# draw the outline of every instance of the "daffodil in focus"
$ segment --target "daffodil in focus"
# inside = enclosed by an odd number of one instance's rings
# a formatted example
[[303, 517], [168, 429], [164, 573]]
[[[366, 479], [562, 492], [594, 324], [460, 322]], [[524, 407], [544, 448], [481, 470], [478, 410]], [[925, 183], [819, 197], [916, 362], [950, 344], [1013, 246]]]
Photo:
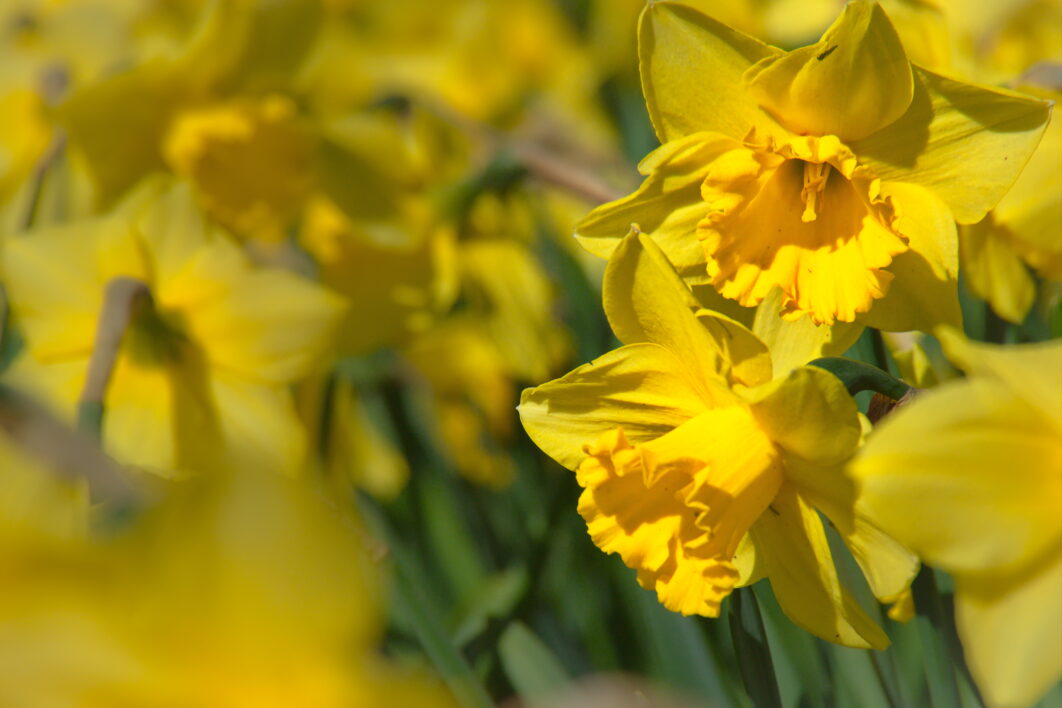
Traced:
[[875, 522], [928, 563], [950, 573], [954, 577], [956, 622], [968, 665], [989, 706], [1029, 706], [1062, 677], [1062, 483], [1062, 344], [1057, 342], [1006, 347], [972, 343], [947, 330], [942, 341], [952, 361], [968, 373], [967, 379], [952, 381], [927, 392], [889, 417], [872, 433], [851, 466], [868, 513]]
[[604, 275], [604, 307], [615, 334], [625, 345], [553, 381], [523, 392], [520, 417], [532, 441], [575, 474], [584, 491], [578, 506], [594, 542], [604, 551], [619, 554], [645, 588], [653, 589], [665, 607], [684, 614], [719, 615], [721, 601], [735, 588], [767, 576], [782, 607], [796, 624], [827, 640], [848, 646], [883, 648], [889, 640], [849, 594], [838, 577], [817, 508], [832, 521], [862, 567], [873, 590], [883, 600], [897, 597], [909, 583], [916, 566], [914, 558], [862, 517], [850, 482], [840, 471], [860, 441], [860, 423], [854, 402], [837, 377], [814, 367], [799, 367], [772, 381], [772, 361], [765, 345], [739, 323], [700, 306], [651, 238], [633, 231], [615, 250]]
[[6, 382], [35, 392], [71, 415], [85, 384], [100, 319], [105, 317], [105, 295], [117, 279], [140, 284], [142, 295], [124, 306], [129, 317], [105, 396], [103, 431], [105, 448], [123, 462], [165, 474], [216, 469], [231, 464], [263, 469], [295, 469], [303, 457], [305, 445], [288, 387], [310, 373], [329, 353], [345, 308], [341, 299], [286, 271], [253, 267], [230, 236], [207, 223], [186, 186], [150, 186], [105, 217], [31, 232], [4, 242], [2, 278], [15, 318], [25, 335], [25, 351], [5, 375]]
[[853, 1], [816, 44], [785, 53], [729, 28], [682, 3], [663, 0], [647, 5], [640, 20], [639, 49], [643, 90], [656, 133], [663, 144], [639, 165], [646, 182], [633, 194], [595, 209], [577, 227], [577, 235], [590, 251], [606, 257], [633, 223], [654, 238], [689, 283], [709, 283], [724, 296], [746, 306], [760, 305], [777, 289], [782, 315], [827, 325], [859, 319], [868, 325], [891, 330], [926, 329], [938, 323], [960, 320], [956, 291], [957, 249], [954, 222], [978, 222], [1005, 194], [1036, 147], [1048, 119], [1049, 103], [1013, 92], [953, 81], [910, 64], [894, 28], [878, 4]]

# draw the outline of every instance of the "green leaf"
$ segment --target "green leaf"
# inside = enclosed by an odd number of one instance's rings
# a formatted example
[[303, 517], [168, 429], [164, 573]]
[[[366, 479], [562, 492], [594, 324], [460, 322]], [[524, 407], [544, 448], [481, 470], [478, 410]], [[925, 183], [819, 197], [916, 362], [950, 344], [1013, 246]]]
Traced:
[[521, 622], [515, 621], [509, 625], [501, 637], [498, 647], [499, 656], [505, 672], [518, 695], [525, 699], [540, 698], [552, 694], [565, 687], [569, 682], [569, 676], [558, 659], [539, 637]]
[[742, 679], [749, 697], [756, 708], [781, 708], [781, 698], [775, 674], [766, 632], [755, 595], [751, 588], [739, 588], [730, 595], [730, 607], [729, 618], [732, 637]]

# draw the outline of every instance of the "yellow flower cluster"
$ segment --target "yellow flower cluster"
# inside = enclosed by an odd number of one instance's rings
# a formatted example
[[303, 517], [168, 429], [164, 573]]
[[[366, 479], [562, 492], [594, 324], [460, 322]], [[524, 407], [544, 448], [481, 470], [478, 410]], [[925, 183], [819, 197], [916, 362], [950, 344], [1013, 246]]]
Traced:
[[[969, 57], [970, 71], [939, 58], [919, 66], [921, 30], [955, 31], [956, 53], [962, 28], [895, 2], [896, 24], [876, 2], [850, 2], [816, 42], [786, 52], [716, 20], [709, 3], [660, 0], [643, 8], [638, 25], [639, 69], [648, 112], [661, 145], [638, 165], [646, 180], [633, 194], [597, 207], [578, 223], [575, 236], [590, 252], [608, 259], [603, 294], [605, 312], [622, 347], [522, 395], [521, 419], [535, 443], [572, 471], [583, 490], [578, 507], [593, 540], [604, 552], [617, 553], [667, 608], [686, 614], [719, 615], [722, 601], [737, 588], [767, 577], [782, 608], [793, 621], [824, 639], [849, 646], [883, 648], [889, 641], [840, 581], [820, 513], [841, 536], [879, 601], [900, 602], [892, 615], [903, 617], [919, 558], [955, 575], [958, 627], [973, 675], [990, 705], [1029, 705], [1062, 676], [1062, 580], [1056, 571], [1062, 522], [1062, 433], [1056, 425], [1062, 406], [1062, 352], [1052, 344], [1028, 353], [974, 345], [942, 326], [962, 327], [959, 277], [1005, 319], [1021, 323], [1040, 290], [1043, 306], [1058, 305], [1052, 262], [1062, 253], [1062, 155], [1047, 129], [1058, 84], [1022, 92], [967, 81], [986, 56]], [[849, 396], [865, 386], [834, 360], [814, 359], [844, 352], [862, 330], [939, 332], [953, 361], [972, 377], [905, 403], [872, 430]], [[1041, 82], [1032, 72], [1009, 77], [1012, 88]], [[936, 48], [949, 57], [952, 47], [942, 34]]]
[[[552, 514], [514, 518], [569, 481], [568, 514], [598, 549], [619, 558], [668, 611], [717, 618], [767, 587], [792, 624], [839, 646], [884, 651], [896, 622], [929, 612], [918, 581], [946, 573], [971, 688], [991, 707], [1030, 706], [1062, 679], [1062, 347], [1062, 267], [1062, 123], [1051, 118], [1062, 92], [1062, 2], [1033, 0], [975, 6], [972, 1], [561, 0], [15, 0], [0, 7], [0, 561], [0, 706], [435, 706], [490, 703], [503, 672], [515, 690], [558, 669], [513, 670], [521, 623], [545, 602]], [[395, 538], [429, 537], [424, 556], [445, 545], [465, 511], [485, 533], [448, 558], [456, 566], [400, 576], [418, 586], [460, 574], [442, 630], [421, 620], [446, 610], [407, 592], [387, 634], [381, 560], [410, 561], [366, 531], [352, 495], [383, 518], [411, 524]], [[480, 580], [473, 545], [507, 558], [511, 537], [538, 526], [531, 562], [509, 566], [519, 590]], [[401, 642], [415, 634], [449, 690]], [[562, 476], [528, 441], [575, 475]]]

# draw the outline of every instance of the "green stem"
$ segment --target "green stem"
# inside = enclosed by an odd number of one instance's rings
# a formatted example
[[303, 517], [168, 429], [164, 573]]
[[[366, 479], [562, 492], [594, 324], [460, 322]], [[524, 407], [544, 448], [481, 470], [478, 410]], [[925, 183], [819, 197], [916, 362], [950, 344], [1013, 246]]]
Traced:
[[896, 400], [900, 399], [910, 390], [911, 386], [876, 367], [866, 363], [850, 359], [838, 357], [827, 357], [814, 360], [808, 364], [818, 367], [830, 372], [839, 378], [846, 387], [850, 394], [854, 395], [863, 391], [876, 391]]
[[732, 593], [729, 619], [732, 639], [738, 660], [741, 677], [747, 693], [755, 708], [780, 708], [782, 704], [766, 634], [758, 603], [751, 587], [738, 588]]

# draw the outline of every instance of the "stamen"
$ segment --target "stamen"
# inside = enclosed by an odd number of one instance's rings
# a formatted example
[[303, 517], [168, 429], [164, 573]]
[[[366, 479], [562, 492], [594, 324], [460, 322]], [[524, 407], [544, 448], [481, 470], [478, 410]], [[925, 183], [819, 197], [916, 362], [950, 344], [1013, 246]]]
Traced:
[[804, 162], [803, 183], [801, 198], [806, 206], [801, 218], [804, 223], [816, 221], [820, 207], [819, 198], [824, 191], [830, 171], [830, 165], [826, 163], [820, 163]]

